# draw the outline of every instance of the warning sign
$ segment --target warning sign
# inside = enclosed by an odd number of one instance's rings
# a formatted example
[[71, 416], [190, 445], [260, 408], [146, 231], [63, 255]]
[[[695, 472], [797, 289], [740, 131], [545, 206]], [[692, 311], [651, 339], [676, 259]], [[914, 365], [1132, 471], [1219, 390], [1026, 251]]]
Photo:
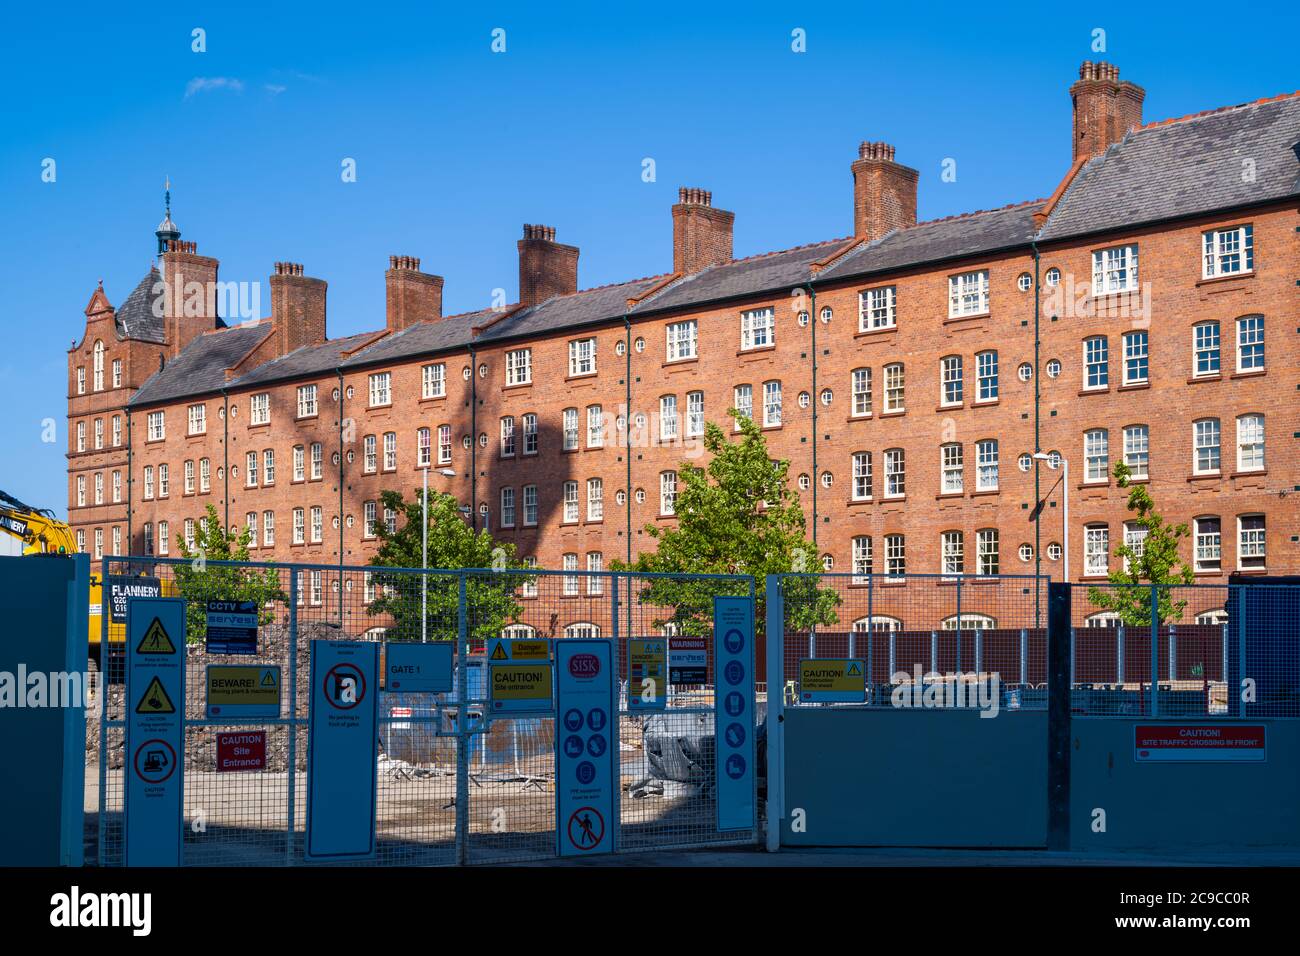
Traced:
[[1266, 728], [1262, 725], [1181, 724], [1135, 725], [1135, 762], [1264, 762], [1266, 758]]
[[280, 716], [281, 694], [281, 675], [279, 666], [257, 665], [208, 665], [206, 675], [206, 710], [209, 717], [223, 717], [274, 718]]
[[159, 678], [154, 676], [137, 705], [135, 710], [136, 714], [170, 714], [175, 713], [175, 707]]
[[865, 667], [863, 661], [852, 659], [836, 660], [804, 660], [800, 662], [800, 700], [806, 702], [865, 703]]
[[538, 664], [491, 664], [489, 668], [489, 694], [492, 714], [548, 712], [552, 705], [552, 667], [549, 662]]
[[667, 640], [663, 638], [634, 639], [628, 641], [629, 666], [627, 695], [629, 711], [661, 711], [666, 709], [668, 668], [667, 663]]
[[216, 772], [224, 772], [266, 770], [266, 730], [258, 731], [220, 732], [216, 733], [217, 745]]
[[176, 648], [167, 631], [158, 617], [154, 617], [136, 648], [137, 654], [152, 655], [170, 655], [176, 653]]
[[516, 639], [494, 638], [489, 640], [486, 648], [488, 662], [540, 662], [549, 661], [551, 657], [550, 641], [543, 639]]
[[673, 636], [670, 640], [669, 680], [674, 685], [689, 684], [707, 684], [707, 639], [703, 637], [687, 636]]

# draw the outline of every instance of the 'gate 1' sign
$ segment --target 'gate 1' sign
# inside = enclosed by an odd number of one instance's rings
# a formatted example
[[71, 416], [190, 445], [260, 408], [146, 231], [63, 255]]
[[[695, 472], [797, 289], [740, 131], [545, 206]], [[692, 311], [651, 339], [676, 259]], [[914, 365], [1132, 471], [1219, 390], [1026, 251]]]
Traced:
[[281, 670], [279, 666], [263, 665], [209, 665], [206, 669], [206, 711], [208, 717], [243, 718], [279, 718], [281, 709]]
[[385, 676], [387, 690], [408, 693], [447, 693], [453, 689], [453, 672], [454, 644], [449, 641], [435, 641], [424, 643], [391, 642], [385, 645]]
[[800, 699], [805, 702], [864, 703], [866, 698], [865, 663], [859, 659], [808, 660], [800, 661]]
[[310, 860], [340, 860], [372, 857], [375, 852], [378, 646], [375, 642], [311, 641], [311, 693], [305, 857]]
[[178, 598], [132, 597], [127, 602], [127, 699], [125, 818], [125, 863], [129, 866], [180, 866], [182, 850], [184, 762], [183, 720], [185, 697], [185, 600]]
[[251, 655], [257, 653], [258, 622], [258, 607], [255, 601], [240, 601], [210, 600], [206, 603], [206, 649], [209, 654], [244, 654]]
[[715, 727], [716, 748], [715, 773], [717, 789], [716, 804], [719, 830], [751, 829], [756, 825], [755, 786], [753, 612], [752, 600], [745, 597], [714, 596], [714, 645], [716, 706]]
[[618, 745], [612, 640], [607, 639], [562, 639], [556, 642], [557, 679], [556, 786], [557, 853], [562, 857], [608, 853], [614, 850], [615, 804], [614, 754]]

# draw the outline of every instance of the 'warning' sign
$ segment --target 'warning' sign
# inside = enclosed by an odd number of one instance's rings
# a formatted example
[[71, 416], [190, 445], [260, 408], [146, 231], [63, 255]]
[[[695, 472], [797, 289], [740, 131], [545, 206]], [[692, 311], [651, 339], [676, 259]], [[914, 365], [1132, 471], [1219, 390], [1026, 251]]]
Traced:
[[808, 702], [864, 703], [866, 698], [864, 661], [852, 659], [835, 660], [804, 660], [800, 662], [800, 700]]
[[494, 638], [489, 640], [487, 648], [487, 659], [491, 662], [525, 662], [534, 661], [538, 662], [549, 661], [551, 656], [550, 641], [543, 639], [516, 639]]
[[207, 715], [214, 717], [280, 717], [281, 679], [279, 666], [257, 665], [209, 665], [207, 669], [206, 689]]
[[151, 655], [169, 655], [177, 653], [175, 645], [158, 617], [154, 617], [137, 647], [136, 652], [140, 654]]

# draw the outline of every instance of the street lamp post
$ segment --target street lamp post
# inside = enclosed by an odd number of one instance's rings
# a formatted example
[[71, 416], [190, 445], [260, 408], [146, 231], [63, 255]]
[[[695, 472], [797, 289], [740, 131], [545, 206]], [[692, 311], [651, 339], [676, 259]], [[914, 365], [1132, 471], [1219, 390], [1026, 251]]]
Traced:
[[[429, 466], [425, 465], [423, 472], [422, 505], [422, 572], [422, 629], [422, 642], [427, 642], [427, 577], [428, 561], [427, 557], [428, 539], [427, 499]], [[447, 477], [455, 477], [456, 473], [451, 468], [439, 469], [438, 474]]]
[[[1065, 583], [1070, 583], [1070, 533], [1068, 496], [1069, 488], [1068, 460], [1063, 457], [1057, 456], [1062, 466], [1063, 535], [1063, 544], [1064, 552], [1063, 565], [1064, 579]], [[1033, 454], [1034, 459], [1050, 463], [1054, 460], [1051, 454], [1039, 451]]]

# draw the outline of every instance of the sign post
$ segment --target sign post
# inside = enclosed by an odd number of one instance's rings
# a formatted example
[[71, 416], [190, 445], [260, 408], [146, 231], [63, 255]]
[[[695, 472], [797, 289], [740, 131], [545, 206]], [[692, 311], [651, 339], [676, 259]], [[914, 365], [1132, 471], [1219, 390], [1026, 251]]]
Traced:
[[373, 857], [376, 849], [375, 834], [377, 787], [377, 699], [378, 643], [312, 640], [310, 675], [311, 691], [305, 856], [308, 860], [353, 860]]
[[754, 689], [754, 642], [753, 601], [748, 597], [714, 596], [714, 651], [717, 704], [715, 721], [717, 813], [719, 830], [753, 829], [756, 824], [755, 792]]
[[557, 851], [559, 856], [580, 856], [613, 852], [617, 807], [613, 756], [618, 743], [615, 731], [617, 712], [612, 640], [607, 639], [562, 639], [555, 642], [558, 672], [556, 745]]
[[125, 865], [130, 866], [180, 866], [182, 854], [184, 764], [183, 722], [185, 701], [185, 601], [179, 598], [133, 597], [127, 600], [126, 766], [125, 813]]

